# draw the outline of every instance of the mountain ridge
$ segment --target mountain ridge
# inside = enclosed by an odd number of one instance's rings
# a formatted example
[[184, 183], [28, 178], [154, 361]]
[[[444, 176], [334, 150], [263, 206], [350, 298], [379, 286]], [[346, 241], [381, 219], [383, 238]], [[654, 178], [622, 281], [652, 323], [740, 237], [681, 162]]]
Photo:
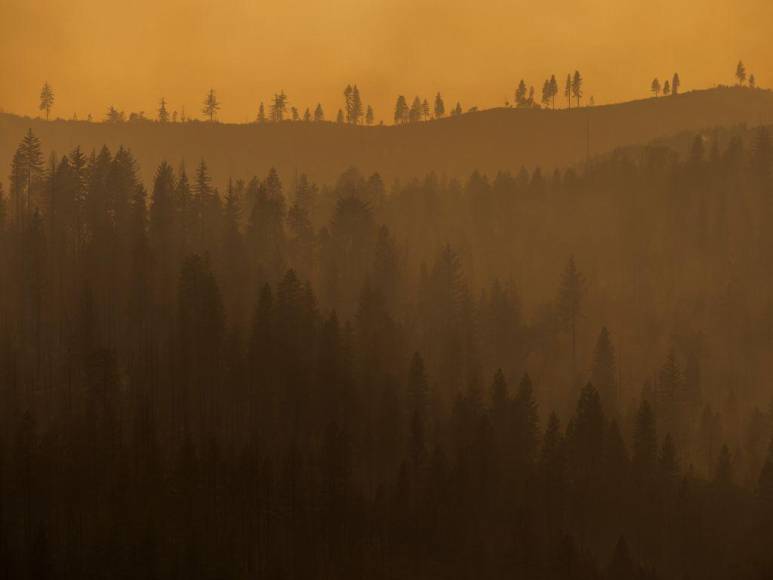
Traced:
[[88, 151], [107, 145], [112, 151], [123, 145], [136, 153], [142, 178], [147, 182], [162, 159], [176, 165], [185, 162], [190, 166], [205, 158], [218, 184], [230, 177], [241, 178], [264, 174], [273, 166], [286, 178], [302, 172], [319, 182], [329, 183], [348, 167], [355, 166], [365, 173], [378, 172], [387, 180], [418, 178], [432, 171], [452, 177], [463, 177], [475, 170], [490, 174], [502, 170], [540, 167], [545, 171], [580, 163], [588, 157], [607, 153], [621, 147], [645, 144], [674, 134], [742, 124], [756, 125], [773, 123], [773, 91], [740, 87], [717, 87], [672, 96], [569, 109], [520, 109], [499, 107], [408, 125], [352, 126], [328, 122], [316, 123], [297, 122], [237, 124], [197, 122], [161, 124], [147, 121], [114, 124], [66, 120], [51, 121], [0, 113], [0, 165], [9, 166], [15, 147], [29, 128], [41, 139], [45, 151], [64, 155], [77, 145]]

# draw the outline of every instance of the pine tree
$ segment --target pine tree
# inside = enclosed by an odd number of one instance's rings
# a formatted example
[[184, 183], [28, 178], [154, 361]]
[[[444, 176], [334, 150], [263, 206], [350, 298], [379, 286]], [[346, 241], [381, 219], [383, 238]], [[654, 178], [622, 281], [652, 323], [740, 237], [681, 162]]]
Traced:
[[422, 114], [423, 120], [427, 121], [430, 117], [430, 106], [428, 100], [425, 98], [422, 102]]
[[46, 80], [41, 90], [40, 97], [39, 109], [46, 112], [46, 119], [49, 119], [50, 110], [54, 104], [55, 96], [52, 88]]
[[680, 77], [678, 73], [674, 73], [671, 84], [671, 92], [672, 96], [678, 95], [681, 84]]
[[354, 85], [352, 90], [351, 115], [351, 123], [357, 125], [361, 122], [363, 115], [363, 107], [358, 86]]
[[353, 89], [351, 85], [347, 85], [344, 91], [345, 102], [344, 106], [346, 122], [352, 124], [353, 122]]
[[365, 121], [366, 125], [371, 126], [374, 122], [374, 113], [373, 109], [371, 105], [368, 105], [367, 108], [365, 117]]
[[439, 91], [436, 95], [434, 103], [434, 114], [435, 118], [442, 118], [445, 114], [445, 107], [443, 99]]
[[423, 109], [421, 101], [417, 95], [413, 101], [411, 107], [409, 111], [409, 122], [413, 123], [421, 120], [423, 112]]
[[563, 272], [557, 302], [558, 316], [563, 329], [571, 332], [572, 342], [573, 380], [576, 373], [576, 335], [577, 321], [581, 314], [582, 308], [582, 302], [585, 290], [585, 279], [576, 267], [574, 256], [571, 256]]
[[314, 120], [315, 122], [319, 122], [324, 121], [324, 112], [322, 108], [321, 104], [318, 103], [315, 109], [314, 114]]
[[158, 121], [161, 123], [167, 123], [169, 120], [169, 114], [166, 107], [166, 100], [162, 97], [158, 111]]
[[578, 108], [580, 104], [580, 100], [583, 95], [583, 80], [581, 75], [579, 71], [575, 71], [572, 80], [571, 84], [571, 88], [572, 96], [576, 99]]
[[257, 117], [257, 122], [262, 124], [262, 123], [266, 123], [267, 119], [265, 112], [264, 103], [260, 101]]
[[663, 91], [663, 95], [667, 96], [671, 94], [671, 88], [670, 81], [666, 80], [664, 83], [662, 91]]
[[219, 102], [216, 97], [214, 90], [211, 88], [204, 101], [202, 110], [203, 114], [207, 116], [210, 122], [214, 121], [214, 118], [221, 107]]
[[280, 93], [274, 95], [271, 106], [271, 120], [274, 122], [282, 122], [287, 111], [287, 106], [288, 102], [287, 95], [281, 90]]
[[746, 69], [742, 61], [739, 61], [736, 70], [735, 75], [739, 85], [743, 86], [746, 81], [747, 76]]
[[312, 118], [311, 112], [309, 108], [306, 108], [304, 112], [303, 119], [304, 122], [311, 122]]
[[550, 82], [550, 92], [552, 104], [552, 108], [555, 109], [555, 99], [558, 94], [559, 89], [555, 75], [551, 75]]
[[31, 214], [37, 196], [43, 181], [44, 168], [43, 155], [39, 139], [33, 133], [29, 128], [26, 134], [17, 148], [13, 158], [10, 179], [10, 194], [14, 209], [14, 215], [17, 225], [23, 229], [27, 219]]
[[527, 106], [527, 97], [526, 99], [527, 92], [527, 88], [524, 80], [521, 79], [517, 87], [514, 95], [516, 106], [520, 108]]
[[752, 88], [756, 88], [756, 79], [754, 74], [750, 74], [749, 77], [749, 87]]
[[567, 74], [564, 90], [564, 97], [567, 98], [567, 109], [571, 109], [572, 85], [572, 78], [571, 74]]
[[591, 373], [591, 381], [598, 390], [605, 408], [612, 415], [616, 414], [618, 409], [617, 382], [616, 371], [615, 352], [607, 328], [603, 327], [599, 335], [595, 348]]
[[550, 80], [546, 79], [543, 84], [541, 98], [541, 104], [546, 107], [550, 104], [551, 100], [551, 89]]
[[661, 90], [661, 86], [659, 80], [656, 78], [654, 78], [651, 84], [651, 90], [655, 96], [656, 97], [660, 96], [659, 95]]
[[395, 124], [403, 124], [407, 122], [409, 118], [409, 111], [406, 99], [403, 95], [399, 95], [397, 99], [394, 115], [394, 120]]

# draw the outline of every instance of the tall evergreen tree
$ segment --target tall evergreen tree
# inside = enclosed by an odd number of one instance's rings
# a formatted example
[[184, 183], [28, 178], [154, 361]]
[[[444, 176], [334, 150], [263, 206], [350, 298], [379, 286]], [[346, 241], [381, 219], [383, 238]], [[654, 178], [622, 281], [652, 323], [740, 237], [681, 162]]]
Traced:
[[158, 121], [161, 123], [167, 123], [169, 120], [169, 115], [168, 111], [166, 107], [166, 100], [162, 97], [159, 107], [158, 112]]
[[40, 111], [45, 111], [47, 121], [49, 118], [50, 111], [54, 103], [55, 97], [54, 92], [52, 88], [46, 80], [41, 90], [39, 106]]
[[210, 122], [214, 121], [214, 118], [221, 107], [219, 102], [216, 97], [214, 90], [210, 89], [204, 101], [202, 111], [204, 115], [208, 117]]
[[444, 101], [439, 91], [436, 95], [434, 103], [434, 114], [435, 118], [442, 118], [445, 114], [445, 106]]

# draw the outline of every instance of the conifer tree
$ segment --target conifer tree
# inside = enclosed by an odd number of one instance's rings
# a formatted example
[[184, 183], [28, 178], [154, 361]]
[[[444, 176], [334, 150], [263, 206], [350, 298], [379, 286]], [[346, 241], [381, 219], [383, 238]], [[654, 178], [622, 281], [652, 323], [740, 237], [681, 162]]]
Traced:
[[559, 92], [559, 89], [555, 75], [551, 75], [550, 82], [550, 93], [552, 105], [552, 108], [555, 109], [555, 99]]
[[314, 114], [314, 120], [315, 122], [319, 122], [324, 121], [324, 112], [322, 108], [321, 104], [318, 103], [315, 109]]
[[260, 101], [257, 117], [257, 122], [262, 124], [262, 123], [266, 123], [267, 119], [265, 112], [264, 103]]
[[516, 106], [520, 108], [527, 106], [527, 88], [524, 80], [521, 79], [517, 87], [514, 95], [515, 99]]
[[214, 121], [214, 118], [221, 107], [219, 102], [216, 97], [214, 90], [211, 88], [204, 101], [202, 112], [208, 117], [210, 122]]
[[167, 123], [169, 120], [169, 115], [168, 111], [166, 107], [166, 100], [162, 97], [158, 111], [158, 121], [161, 123]]
[[607, 328], [603, 327], [597, 340], [593, 358], [593, 363], [591, 373], [591, 381], [598, 390], [605, 408], [609, 413], [614, 415], [618, 409], [617, 376], [615, 356], [615, 352]]
[[662, 91], [663, 91], [663, 95], [667, 96], [671, 94], [671, 85], [669, 80], [667, 78], [664, 83]]
[[671, 84], [671, 92], [672, 96], [678, 95], [681, 84], [680, 77], [678, 73], [674, 73]]
[[571, 73], [567, 75], [564, 90], [564, 96], [567, 100], [567, 108], [571, 110], [572, 86], [572, 77]]
[[436, 95], [434, 103], [434, 114], [435, 118], [442, 118], [445, 114], [445, 107], [443, 99], [439, 91]]
[[54, 103], [55, 97], [54, 93], [52, 88], [46, 80], [41, 90], [40, 97], [39, 109], [46, 112], [46, 120], [48, 120], [50, 111]]
[[373, 109], [371, 105], [368, 105], [367, 108], [365, 116], [365, 121], [366, 125], [371, 126], [374, 122], [374, 113]]
[[739, 85], [742, 86], [745, 84], [747, 76], [746, 69], [742, 61], [739, 61], [736, 70], [735, 75]]
[[421, 101], [417, 95], [413, 101], [408, 114], [409, 118], [407, 119], [412, 123], [417, 122], [421, 120], [423, 112], [423, 109]]
[[280, 93], [274, 95], [271, 106], [271, 120], [274, 122], [282, 122], [287, 111], [287, 106], [288, 102], [287, 95], [281, 90]]
[[409, 118], [409, 110], [406, 99], [403, 95], [399, 95], [397, 99], [394, 114], [394, 120], [395, 124], [402, 124], [407, 122]]
[[576, 100], [578, 108], [580, 104], [580, 100], [583, 95], [583, 79], [579, 71], [575, 71], [572, 79], [571, 86], [571, 91], [572, 95]]
[[557, 302], [559, 320], [563, 328], [571, 333], [572, 341], [573, 379], [576, 372], [576, 334], [577, 322], [582, 310], [582, 302], [585, 291], [585, 279], [576, 267], [574, 256], [571, 256], [563, 272]]
[[654, 78], [651, 84], [651, 90], [655, 97], [658, 97], [660, 93], [661, 89], [660, 80], [659, 82], [658, 78]]

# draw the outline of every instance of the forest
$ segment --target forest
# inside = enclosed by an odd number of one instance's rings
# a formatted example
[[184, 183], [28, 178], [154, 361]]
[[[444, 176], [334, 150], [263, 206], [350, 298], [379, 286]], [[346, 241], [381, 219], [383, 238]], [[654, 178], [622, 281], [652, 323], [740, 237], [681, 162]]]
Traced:
[[470, 172], [463, 180], [436, 173], [390, 181], [352, 167], [330, 182], [315, 182], [302, 172], [212, 176], [205, 159], [174, 165], [159, 159], [147, 183], [133, 151], [124, 147], [49, 151], [31, 129], [17, 145], [0, 203], [0, 577], [4, 579], [92, 578], [269, 579], [427, 578], [657, 579], [773, 577], [773, 226], [773, 146], [767, 126], [751, 130], [692, 132], [686, 154], [659, 144], [612, 152], [556, 171]]

